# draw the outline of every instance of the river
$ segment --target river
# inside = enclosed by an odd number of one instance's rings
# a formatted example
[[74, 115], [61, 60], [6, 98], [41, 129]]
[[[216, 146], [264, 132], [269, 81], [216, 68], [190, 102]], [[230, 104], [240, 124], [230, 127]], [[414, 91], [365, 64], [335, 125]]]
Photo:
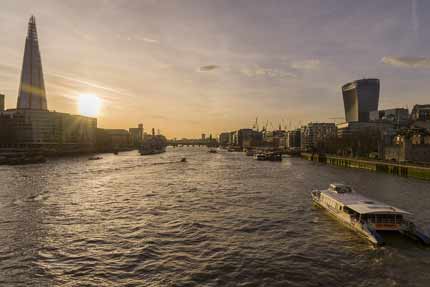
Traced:
[[[308, 192], [315, 188], [326, 188], [330, 182], [341, 181], [352, 185], [365, 195], [413, 212], [417, 223], [430, 233], [430, 183], [422, 181], [360, 170], [342, 168], [315, 163], [296, 158], [289, 158], [281, 162], [258, 162], [243, 154], [221, 151], [216, 154], [209, 154], [205, 148], [169, 148], [165, 154], [142, 157], [134, 151], [117, 154], [103, 154], [101, 160], [88, 161], [86, 157], [53, 159], [44, 164], [21, 166], [0, 166], [0, 285], [13, 286], [430, 286], [430, 249], [399, 237], [390, 237], [386, 246], [375, 249], [363, 239], [341, 225], [312, 203]], [[179, 162], [182, 157], [188, 158], [186, 163]]]

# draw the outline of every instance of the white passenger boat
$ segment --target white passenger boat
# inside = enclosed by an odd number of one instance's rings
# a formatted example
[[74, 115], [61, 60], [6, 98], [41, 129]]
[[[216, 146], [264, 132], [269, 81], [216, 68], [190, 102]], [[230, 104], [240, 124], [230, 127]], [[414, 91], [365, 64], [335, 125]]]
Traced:
[[315, 190], [311, 193], [313, 201], [318, 205], [324, 208], [331, 214], [347, 226], [360, 234], [376, 245], [384, 245], [384, 238], [377, 231], [395, 231], [428, 245], [430, 245], [430, 237], [416, 227], [416, 225], [406, 218], [412, 214], [408, 212], [400, 209], [368, 198], [355, 192], [350, 186], [336, 183], [332, 183], [327, 190]]

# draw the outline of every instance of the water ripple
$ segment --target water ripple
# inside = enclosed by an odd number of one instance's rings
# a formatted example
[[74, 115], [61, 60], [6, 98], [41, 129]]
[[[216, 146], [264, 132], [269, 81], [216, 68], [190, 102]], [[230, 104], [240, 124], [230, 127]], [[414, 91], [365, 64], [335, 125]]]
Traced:
[[[415, 212], [419, 223], [430, 227], [430, 211], [427, 205], [430, 200], [429, 183], [360, 171], [323, 166], [292, 158], [280, 163], [260, 163], [239, 153], [220, 152], [212, 155], [202, 148], [176, 148], [162, 155], [142, 157], [135, 152], [123, 153], [118, 156], [106, 155], [99, 161], [88, 161], [85, 157], [50, 160], [46, 165], [0, 168], [0, 285], [15, 286], [301, 286], [426, 286], [430, 280], [430, 250], [405, 241], [393, 240], [392, 245], [376, 249], [334, 221], [321, 210], [312, 206], [308, 191], [338, 180], [358, 186], [363, 193]], [[182, 157], [187, 157], [187, 163], [178, 163]]]

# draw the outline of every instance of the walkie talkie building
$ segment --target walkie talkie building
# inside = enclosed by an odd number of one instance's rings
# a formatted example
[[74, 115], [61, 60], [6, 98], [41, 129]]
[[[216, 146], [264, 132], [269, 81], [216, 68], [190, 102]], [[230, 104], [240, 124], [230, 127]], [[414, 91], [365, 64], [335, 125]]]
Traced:
[[356, 81], [345, 84], [342, 88], [343, 100], [344, 100], [345, 114], [346, 122], [369, 122], [369, 112], [378, 110], [379, 97], [380, 85], [379, 79], [362, 79]]

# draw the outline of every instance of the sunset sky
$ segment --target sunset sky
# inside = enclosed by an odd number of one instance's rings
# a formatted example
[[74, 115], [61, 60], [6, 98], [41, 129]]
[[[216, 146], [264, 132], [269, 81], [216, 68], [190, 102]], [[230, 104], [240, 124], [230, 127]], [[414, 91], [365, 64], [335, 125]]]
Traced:
[[83, 94], [94, 94], [101, 98], [102, 104], [99, 126], [109, 128], [129, 128], [142, 122], [146, 129], [158, 128], [169, 137], [191, 137], [251, 126], [258, 115], [261, 125], [267, 120], [277, 127], [280, 122], [294, 126], [311, 121], [333, 121], [328, 118], [344, 116], [340, 86], [346, 82], [365, 77], [381, 78], [380, 108], [411, 107], [416, 103], [430, 103], [430, 0], [300, 0], [294, 1], [228, 0], [186, 0], [180, 1], [146, 0], [76, 0], [72, 1], [46, 0], [0, 0], [0, 93], [6, 94], [6, 106], [13, 109], [16, 105], [28, 18], [34, 13], [36, 17], [49, 109], [78, 114], [78, 98]]

